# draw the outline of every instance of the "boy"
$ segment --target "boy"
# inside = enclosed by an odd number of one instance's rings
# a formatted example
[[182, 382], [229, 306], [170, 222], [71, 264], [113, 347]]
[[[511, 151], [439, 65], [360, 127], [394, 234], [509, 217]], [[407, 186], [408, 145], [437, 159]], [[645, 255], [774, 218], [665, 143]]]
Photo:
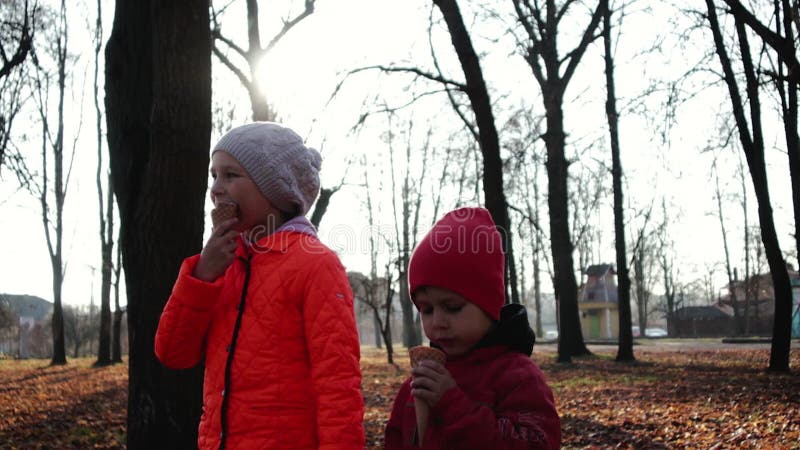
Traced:
[[[433, 346], [442, 350], [448, 358], [445, 365], [432, 361], [424, 361], [412, 371], [397, 395], [385, 433], [385, 448], [389, 450], [410, 449], [556, 449], [560, 447], [560, 423], [552, 394], [540, 370], [530, 358], [534, 341], [525, 310], [520, 304], [504, 306], [504, 258], [500, 236], [487, 210], [480, 208], [462, 208], [449, 213], [435, 225], [423, 239], [413, 253], [408, 270], [411, 297], [421, 316], [424, 331]], [[431, 408], [430, 419], [424, 437], [417, 434], [413, 401], [425, 401]]]
[[[304, 216], [319, 192], [320, 155], [291, 130], [275, 123], [256, 122], [233, 129], [223, 137], [212, 151], [210, 196], [216, 207], [212, 217], [219, 219], [201, 253], [185, 260], [161, 317], [155, 340], [155, 353], [165, 366], [176, 369], [193, 367], [204, 359], [203, 411], [198, 434], [199, 449], [364, 449], [363, 400], [360, 389], [359, 345], [354, 316], [353, 299], [346, 274], [337, 256], [317, 239], [315, 229]], [[234, 215], [224, 220], [222, 210]]]

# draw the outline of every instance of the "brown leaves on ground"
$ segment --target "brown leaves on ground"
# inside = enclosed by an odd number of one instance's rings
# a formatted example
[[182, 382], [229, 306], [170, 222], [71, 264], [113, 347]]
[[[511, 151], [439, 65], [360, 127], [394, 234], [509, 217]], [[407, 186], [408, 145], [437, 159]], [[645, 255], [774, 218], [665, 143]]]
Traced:
[[42, 449], [47, 448], [124, 448], [127, 394], [127, 364], [97, 368], [90, 367], [94, 360], [85, 358], [71, 361], [65, 366], [48, 366], [49, 360], [0, 360], [0, 448]]
[[[609, 349], [567, 365], [555, 363], [555, 355], [547, 346], [537, 347], [534, 358], [545, 373], [554, 391], [562, 423], [564, 448], [677, 449], [800, 449], [800, 376], [796, 374], [771, 374], [764, 372], [769, 356], [768, 350], [733, 350], [664, 352], [637, 350], [635, 363], [614, 363], [615, 348]], [[48, 367], [46, 361], [0, 361], [0, 448], [123, 448], [125, 439], [125, 413], [127, 393], [127, 365], [93, 368], [90, 360], [81, 359], [60, 367]], [[401, 349], [394, 356], [400, 368], [386, 364], [384, 352], [366, 347], [362, 353], [363, 386], [366, 408], [364, 422], [369, 450], [381, 448], [383, 428], [388, 417], [394, 397], [408, 370], [407, 354]], [[790, 365], [796, 370], [800, 365], [800, 351], [794, 349]]]

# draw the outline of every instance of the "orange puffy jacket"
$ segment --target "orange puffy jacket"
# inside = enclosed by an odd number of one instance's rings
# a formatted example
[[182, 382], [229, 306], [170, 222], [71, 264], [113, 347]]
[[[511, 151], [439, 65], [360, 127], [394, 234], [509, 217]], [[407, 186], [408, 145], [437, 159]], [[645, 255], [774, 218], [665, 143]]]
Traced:
[[199, 448], [247, 449], [364, 449], [364, 442], [359, 343], [355, 324], [352, 293], [344, 269], [337, 256], [314, 237], [300, 232], [279, 231], [257, 242], [254, 250], [239, 244], [235, 261], [217, 281], [209, 283], [191, 277], [200, 255], [186, 258], [160, 320], [155, 341], [156, 355], [165, 366], [175, 369], [194, 367], [205, 357], [203, 408], [198, 440]]

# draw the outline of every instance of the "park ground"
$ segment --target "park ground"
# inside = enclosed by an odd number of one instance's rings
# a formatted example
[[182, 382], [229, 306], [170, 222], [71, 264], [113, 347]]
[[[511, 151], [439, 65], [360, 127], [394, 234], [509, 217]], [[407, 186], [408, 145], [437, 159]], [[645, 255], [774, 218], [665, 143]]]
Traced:
[[[594, 356], [577, 359], [571, 364], [555, 363], [555, 344], [537, 344], [533, 358], [545, 373], [555, 394], [563, 431], [563, 449], [800, 449], [800, 349], [794, 348], [791, 355], [792, 374], [765, 373], [769, 357], [769, 346], [764, 344], [721, 345], [718, 341], [662, 341], [642, 341], [635, 349], [637, 363], [623, 364], [614, 362], [616, 346], [590, 346]], [[127, 369], [125, 364], [95, 369], [90, 359], [74, 359], [66, 366], [48, 368], [46, 360], [0, 360], [0, 448], [124, 448]], [[381, 449], [382, 432], [395, 394], [407, 371], [406, 353], [399, 349], [396, 355], [399, 369], [386, 364], [385, 352], [365, 346], [362, 350], [363, 385], [366, 405], [365, 425], [368, 449]]]

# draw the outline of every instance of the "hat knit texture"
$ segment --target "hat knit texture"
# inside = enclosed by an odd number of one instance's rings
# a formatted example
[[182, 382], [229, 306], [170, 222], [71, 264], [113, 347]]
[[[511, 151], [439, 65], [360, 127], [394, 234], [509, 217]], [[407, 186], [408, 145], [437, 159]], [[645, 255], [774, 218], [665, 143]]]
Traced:
[[505, 301], [504, 276], [505, 261], [502, 246], [502, 239], [487, 209], [474, 207], [465, 207], [449, 212], [432, 227], [413, 252], [408, 268], [409, 288], [413, 300], [418, 289], [423, 286], [433, 286], [450, 290], [457, 293], [486, 312], [494, 320], [498, 320], [500, 310]]
[[316, 150], [305, 146], [301, 137], [292, 130], [280, 124], [271, 122], [254, 122], [233, 129], [223, 136], [211, 152], [223, 151], [234, 157], [246, 171], [269, 202], [282, 211], [298, 216], [306, 215], [317, 196], [320, 188], [319, 171], [321, 167], [321, 156]]

